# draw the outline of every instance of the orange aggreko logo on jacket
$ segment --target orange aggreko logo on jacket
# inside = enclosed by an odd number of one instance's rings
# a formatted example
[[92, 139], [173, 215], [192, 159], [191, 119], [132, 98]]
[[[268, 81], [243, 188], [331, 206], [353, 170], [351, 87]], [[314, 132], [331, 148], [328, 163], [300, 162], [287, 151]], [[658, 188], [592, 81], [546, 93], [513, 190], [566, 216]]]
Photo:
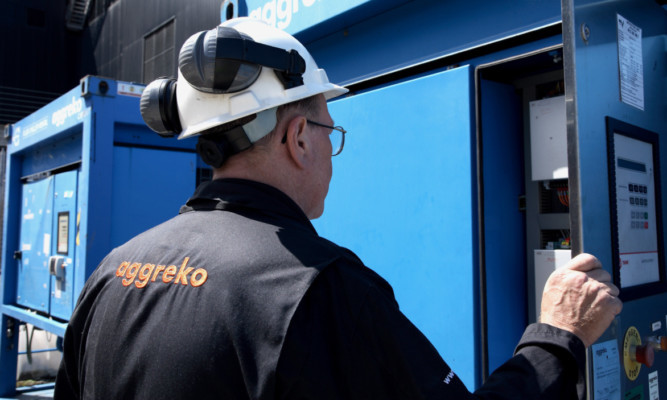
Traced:
[[[122, 282], [123, 286], [129, 286], [133, 283], [138, 288], [143, 288], [151, 282], [158, 282], [180, 284], [186, 286], [190, 285], [194, 287], [198, 287], [202, 285], [207, 281], [208, 273], [205, 268], [200, 268], [188, 267], [189, 257], [185, 257], [179, 269], [176, 265], [167, 265], [148, 263], [123, 261], [116, 270], [116, 276], [122, 278]], [[160, 275], [160, 280], [157, 279]]]

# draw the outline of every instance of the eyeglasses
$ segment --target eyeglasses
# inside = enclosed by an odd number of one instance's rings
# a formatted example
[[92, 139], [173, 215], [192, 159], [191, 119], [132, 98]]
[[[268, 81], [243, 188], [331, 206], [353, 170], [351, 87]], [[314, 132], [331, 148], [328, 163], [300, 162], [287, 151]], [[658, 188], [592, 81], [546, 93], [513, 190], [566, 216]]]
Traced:
[[346, 130], [340, 126], [331, 126], [323, 124], [307, 119], [307, 123], [317, 126], [325, 128], [330, 129], [329, 137], [332, 145], [332, 156], [335, 156], [341, 153], [344, 147]]
[[[331, 130], [329, 136], [332, 146], [332, 156], [336, 156], [342, 152], [344, 146], [346, 130], [340, 126], [330, 126], [306, 119], [307, 123], [317, 126], [326, 128]], [[282, 145], [286, 143], [287, 135], [286, 131], [281, 141]]]

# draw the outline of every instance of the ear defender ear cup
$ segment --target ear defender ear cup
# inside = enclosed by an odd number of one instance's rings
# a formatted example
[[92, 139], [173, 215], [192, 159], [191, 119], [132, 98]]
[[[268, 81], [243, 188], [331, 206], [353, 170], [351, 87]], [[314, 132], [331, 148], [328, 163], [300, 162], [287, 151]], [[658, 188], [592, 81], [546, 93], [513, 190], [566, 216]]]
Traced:
[[199, 138], [196, 149], [205, 163], [215, 168], [222, 166], [225, 161], [231, 156], [247, 149], [253, 146], [241, 125], [238, 125], [227, 130], [222, 131], [219, 126], [211, 130], [215, 133], [202, 134]]
[[222, 166], [226, 158], [225, 155], [224, 144], [217, 141], [211, 140], [205, 136], [199, 136], [198, 142], [196, 146], [196, 150], [206, 164], [214, 168], [218, 168]]
[[182, 129], [178, 114], [176, 94], [176, 87], [177, 83], [175, 79], [159, 79], [150, 83], [143, 91], [140, 103], [140, 111], [143, 118], [148, 127], [163, 137], [172, 137], [180, 133]]
[[[187, 81], [194, 87], [203, 92], [220, 94], [239, 92], [251, 86], [259, 76], [262, 66], [256, 63], [243, 61], [244, 57], [248, 50], [248, 43], [255, 43], [250, 37], [240, 33], [235, 29], [228, 27], [218, 26], [217, 29], [201, 32], [190, 37], [183, 46], [179, 54], [179, 69]], [[222, 57], [223, 51], [230, 51], [236, 58]]]

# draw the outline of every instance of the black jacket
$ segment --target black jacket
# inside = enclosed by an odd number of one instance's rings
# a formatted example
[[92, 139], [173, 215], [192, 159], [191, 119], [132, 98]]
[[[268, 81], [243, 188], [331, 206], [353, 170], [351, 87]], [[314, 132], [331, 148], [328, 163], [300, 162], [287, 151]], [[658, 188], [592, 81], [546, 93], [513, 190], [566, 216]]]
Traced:
[[424, 336], [400, 312], [389, 284], [368, 268], [351, 252], [319, 237], [310, 222], [297, 205], [283, 193], [267, 185], [241, 180], [218, 180], [200, 186], [178, 216], [142, 234], [110, 253], [87, 281], [66, 331], [63, 359], [56, 383], [55, 399], [463, 399], [467, 398], [552, 399], [576, 398], [577, 391], [583, 396], [584, 346], [574, 335], [546, 325], [530, 325], [519, 345], [516, 356], [497, 371], [474, 395], [470, 394]]

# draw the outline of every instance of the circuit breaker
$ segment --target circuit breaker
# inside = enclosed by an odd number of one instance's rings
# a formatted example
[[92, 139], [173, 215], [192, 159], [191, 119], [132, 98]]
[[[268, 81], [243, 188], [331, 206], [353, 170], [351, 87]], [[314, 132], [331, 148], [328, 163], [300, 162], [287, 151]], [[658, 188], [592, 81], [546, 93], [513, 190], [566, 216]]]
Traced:
[[557, 179], [566, 179], [568, 175], [565, 100], [563, 95], [549, 98], [532, 101], [529, 104], [530, 130], [530, 140], [532, 180], [539, 181]]

